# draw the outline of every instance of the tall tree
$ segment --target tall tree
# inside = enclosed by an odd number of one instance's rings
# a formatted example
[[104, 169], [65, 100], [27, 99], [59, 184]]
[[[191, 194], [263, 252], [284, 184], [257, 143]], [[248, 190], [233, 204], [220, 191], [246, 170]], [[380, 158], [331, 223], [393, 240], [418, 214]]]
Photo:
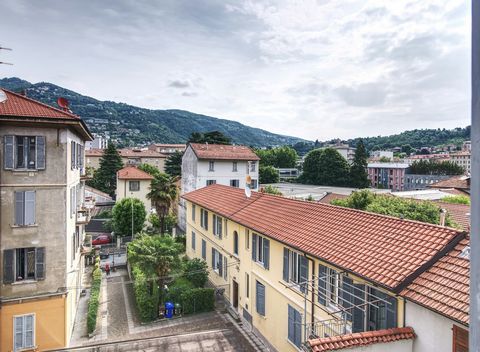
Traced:
[[150, 191], [147, 195], [147, 198], [151, 200], [154, 207], [160, 220], [160, 229], [162, 236], [165, 232], [165, 218], [168, 214], [172, 204], [175, 200], [177, 196], [178, 190], [176, 182], [177, 178], [168, 175], [163, 173], [162, 172], [151, 181]]
[[338, 151], [332, 148], [327, 148], [323, 149], [317, 149], [308, 153], [305, 159], [303, 167], [303, 173], [300, 179], [301, 182], [318, 185], [339, 186], [346, 186], [349, 182], [349, 166], [347, 162]]
[[103, 155], [100, 160], [100, 165], [99, 169], [94, 172], [94, 175], [92, 180], [87, 184], [99, 190], [109, 194], [111, 196], [115, 196], [116, 184], [116, 175], [119, 170], [123, 168], [123, 164], [122, 160], [114, 143], [109, 143], [109, 144]]
[[112, 223], [113, 229], [117, 235], [125, 236], [139, 233], [143, 228], [146, 217], [146, 212], [145, 207], [142, 201], [136, 198], [125, 198], [116, 203], [112, 211]]
[[139, 169], [149, 174], [154, 177], [158, 176], [161, 173], [160, 170], [156, 167], [152, 165], [145, 163], [138, 165], [138, 169]]
[[261, 184], [275, 183], [279, 182], [279, 174], [277, 170], [272, 166], [263, 166], [261, 165], [259, 169], [259, 180]]
[[231, 144], [231, 139], [221, 132], [219, 131], [212, 131], [203, 133], [197, 132], [193, 132], [190, 137], [188, 141], [190, 143], [199, 143], [222, 144], [227, 145]]
[[284, 146], [273, 149], [275, 163], [274, 166], [278, 168], [293, 168], [296, 166], [296, 162], [298, 157], [297, 152], [292, 148], [288, 146]]
[[350, 186], [357, 188], [365, 188], [369, 187], [370, 183], [368, 179], [367, 168], [368, 163], [367, 160], [368, 157], [366, 149], [362, 140], [360, 140], [357, 144], [354, 156], [353, 162], [350, 168]]
[[183, 153], [179, 151], [174, 151], [176, 152], [168, 156], [165, 162], [165, 172], [171, 176], [181, 176], [181, 170]]

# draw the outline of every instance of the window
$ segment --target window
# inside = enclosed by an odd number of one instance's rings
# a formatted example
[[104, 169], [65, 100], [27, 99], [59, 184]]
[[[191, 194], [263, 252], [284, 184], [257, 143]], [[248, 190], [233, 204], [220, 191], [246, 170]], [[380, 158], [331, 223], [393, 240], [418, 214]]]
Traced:
[[195, 222], [196, 209], [196, 205], [194, 204], [192, 204], [192, 208], [191, 213], [192, 221]]
[[15, 351], [34, 347], [35, 342], [34, 339], [35, 334], [34, 333], [35, 323], [34, 314], [27, 314], [29, 315], [14, 316], [14, 347]]
[[265, 316], [265, 286], [261, 283], [258, 281], [256, 281], [256, 312], [260, 315]]
[[207, 180], [206, 182], [206, 186], [210, 186], [211, 185], [216, 184], [216, 180]]
[[368, 306], [368, 313], [367, 326], [370, 331], [393, 328], [397, 326], [397, 301], [395, 297], [392, 297], [375, 288], [368, 287], [368, 300], [370, 304]]
[[230, 186], [233, 187], [239, 188], [239, 186], [240, 184], [238, 179], [232, 179], [234, 180], [230, 180]]
[[302, 326], [302, 318], [300, 312], [293, 308], [292, 306], [288, 305], [288, 340], [292, 343], [299, 348], [301, 347], [301, 342], [302, 332], [301, 334]]
[[247, 229], [245, 229], [245, 246], [246, 250], [249, 250], [250, 246], [250, 241], [249, 230]]
[[140, 189], [140, 181], [129, 181], [129, 191], [139, 191]]
[[333, 269], [327, 267], [319, 264], [318, 294], [318, 301], [325, 306], [338, 303], [338, 292], [339, 276], [338, 272]]
[[234, 231], [233, 236], [233, 251], [235, 255], [238, 255], [238, 235], [237, 231]]
[[223, 276], [223, 258], [222, 254], [214, 248], [212, 248], [212, 268], [219, 276]]
[[214, 171], [214, 165], [215, 165], [214, 161], [209, 161], [209, 171]]
[[308, 279], [308, 261], [306, 257], [294, 251], [289, 250], [288, 248], [284, 248], [283, 267], [283, 280], [287, 282], [292, 283], [301, 284], [299, 287], [302, 292], [304, 292], [306, 287], [307, 287], [306, 283]]
[[232, 170], [233, 172], [237, 172], [238, 170], [238, 164], [235, 160], [232, 164]]
[[249, 290], [250, 292], [249, 288], [250, 284], [249, 275], [248, 273], [245, 273], [246, 276], [245, 277], [246, 287], [245, 285], [246, 289], [246, 297], [249, 298]]
[[469, 350], [469, 334], [468, 330], [462, 328], [456, 325], [453, 325], [453, 352], [468, 352]]
[[224, 260], [223, 267], [223, 277], [226, 281], [228, 278], [228, 261], [226, 256], [224, 256], [223, 259]]
[[205, 260], [206, 260], [206, 242], [203, 238], [202, 240], [202, 259]]
[[14, 191], [15, 202], [15, 206], [14, 210], [15, 216], [15, 225], [20, 226], [26, 226], [35, 224], [35, 214], [36, 192], [34, 191]]
[[256, 163], [255, 161], [251, 161], [250, 164], [250, 172], [255, 172], [256, 170]]
[[196, 244], [195, 242], [196, 238], [195, 238], [196, 236], [195, 232], [192, 231], [191, 238], [191, 242], [192, 250], [196, 251], [195, 250], [196, 248]]
[[222, 238], [223, 230], [222, 226], [223, 222], [223, 218], [220, 217], [214, 214], [213, 217], [213, 234], [221, 239]]
[[269, 240], [263, 237], [253, 233], [252, 238], [252, 260], [262, 265], [265, 269], [269, 269]]
[[256, 190], [258, 187], [258, 181], [256, 179], [252, 179], [251, 182], [251, 189]]
[[208, 211], [204, 210], [206, 209], [201, 209], [201, 227], [205, 229], [206, 230], [208, 230]]
[[44, 278], [44, 247], [35, 248], [31, 247], [29, 248], [21, 248], [4, 250], [4, 269], [3, 282], [6, 284], [12, 283], [17, 281], [30, 280], [39, 280]]
[[8, 135], [4, 137], [4, 169], [9, 170], [17, 169], [34, 170], [40, 170], [45, 169], [45, 136], [16, 136]]

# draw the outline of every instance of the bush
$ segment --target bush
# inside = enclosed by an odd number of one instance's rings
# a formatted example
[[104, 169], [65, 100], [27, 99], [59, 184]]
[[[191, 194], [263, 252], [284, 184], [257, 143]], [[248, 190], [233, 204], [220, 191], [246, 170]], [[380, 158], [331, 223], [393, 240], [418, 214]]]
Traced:
[[215, 301], [214, 290], [213, 288], [195, 288], [186, 291], [182, 293], [181, 298], [182, 305], [184, 314], [196, 313], [210, 311], [214, 310]]
[[132, 269], [134, 293], [137, 307], [142, 322], [147, 322], [155, 320], [158, 315], [159, 291], [157, 283], [142, 271], [136, 264]]
[[181, 303], [182, 299], [182, 294], [187, 291], [192, 289], [196, 287], [191, 282], [185, 278], [180, 277], [175, 280], [174, 283], [169, 286], [167, 296], [166, 294], [165, 301], [170, 301], [176, 303]]
[[468, 196], [464, 195], [455, 195], [453, 196], [448, 196], [441, 199], [442, 202], [450, 203], [455, 204], [461, 204], [470, 205], [470, 199]]
[[204, 286], [207, 281], [208, 277], [208, 267], [207, 263], [203, 260], [198, 258], [195, 258], [186, 262], [184, 265], [184, 273], [186, 279], [192, 283], [194, 287], [199, 288]]
[[97, 256], [95, 265], [94, 269], [92, 273], [92, 283], [90, 293], [90, 298], [88, 303], [87, 324], [87, 330], [89, 334], [95, 330], [96, 326], [97, 316], [99, 304], [99, 299], [101, 283], [101, 275], [102, 277], [101, 271], [99, 267], [100, 260], [98, 256]]

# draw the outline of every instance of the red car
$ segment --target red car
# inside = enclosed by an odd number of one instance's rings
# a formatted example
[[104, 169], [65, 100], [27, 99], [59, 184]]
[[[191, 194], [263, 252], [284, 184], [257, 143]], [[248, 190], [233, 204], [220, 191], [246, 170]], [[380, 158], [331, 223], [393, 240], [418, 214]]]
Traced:
[[112, 239], [110, 235], [99, 235], [99, 236], [92, 240], [92, 245], [97, 245], [108, 244], [112, 242]]

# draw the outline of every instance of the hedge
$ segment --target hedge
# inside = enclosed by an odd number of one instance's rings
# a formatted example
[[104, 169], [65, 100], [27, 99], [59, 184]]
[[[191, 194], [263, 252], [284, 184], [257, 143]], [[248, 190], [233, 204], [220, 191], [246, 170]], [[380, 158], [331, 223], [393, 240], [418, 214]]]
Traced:
[[214, 290], [213, 288], [196, 288], [184, 291], [181, 295], [181, 301], [183, 305], [183, 313], [187, 314], [210, 311], [214, 310], [215, 301]]
[[99, 261], [100, 263], [99, 257], [97, 257], [94, 269], [92, 273], [92, 283], [90, 293], [90, 298], [88, 303], [87, 324], [87, 330], [90, 335], [94, 331], [96, 327], [97, 316], [99, 305], [99, 300], [101, 281], [102, 273], [101, 275], [101, 270], [99, 267]]
[[147, 322], [155, 320], [158, 315], [159, 291], [157, 283], [153, 280], [149, 279], [145, 273], [137, 266], [133, 266], [132, 269], [134, 291], [137, 308], [142, 322]]
[[166, 294], [165, 301], [170, 301], [176, 303], [181, 303], [182, 297], [181, 297], [184, 292], [194, 288], [195, 287], [192, 282], [188, 281], [186, 278], [180, 277], [179, 276], [168, 288], [168, 293]]

